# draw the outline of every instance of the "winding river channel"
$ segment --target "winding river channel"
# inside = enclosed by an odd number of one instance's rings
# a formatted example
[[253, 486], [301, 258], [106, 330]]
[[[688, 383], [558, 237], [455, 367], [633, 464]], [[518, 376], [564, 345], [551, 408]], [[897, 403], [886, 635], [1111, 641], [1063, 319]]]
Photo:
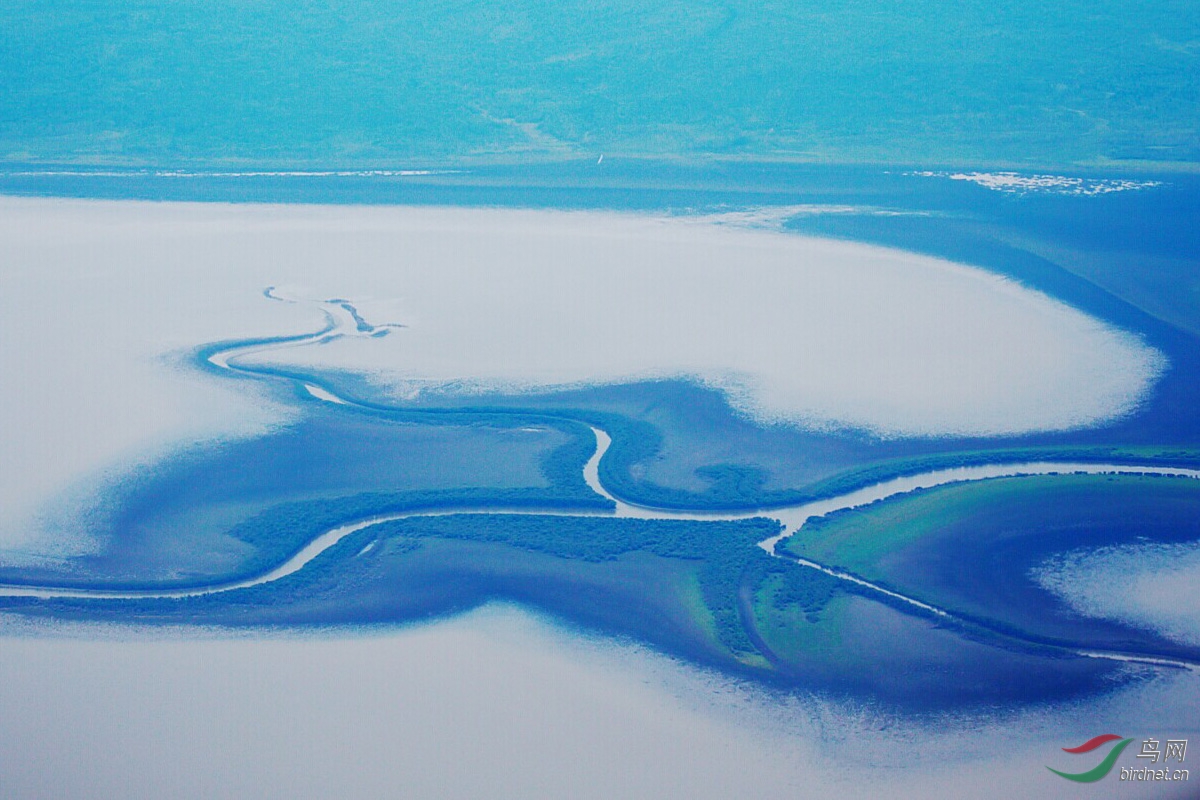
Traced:
[[[851, 509], [911, 491], [955, 483], [1005, 477], [1076, 473], [1099, 474], [1151, 474], [1200, 480], [1200, 470], [1113, 463], [1057, 462], [1018, 462], [951, 468], [891, 479], [838, 496], [785, 507], [726, 512], [664, 510], [630, 503], [616, 496], [600, 482], [599, 464], [613, 442], [607, 432], [592, 425], [597, 448], [583, 467], [583, 479], [592, 490], [616, 504], [613, 511], [594, 511], [485, 507], [391, 513], [347, 522], [320, 534], [282, 564], [253, 578], [180, 589], [112, 590], [44, 585], [0, 585], [0, 597], [119, 599], [182, 598], [221, 593], [270, 583], [302, 570], [318, 556], [352, 534], [378, 524], [403, 518], [479, 514], [512, 514], [560, 517], [597, 516], [673, 520], [735, 520], [759, 517], [777, 520], [782, 526], [779, 534], [758, 543], [768, 554], [826, 574], [935, 617], [964, 622], [952, 612], [899, 593], [849, 573], [809, 560], [779, 554], [775, 545], [800, 530], [809, 519], [845, 509]], [[207, 354], [207, 362], [216, 368], [249, 376], [294, 381], [317, 400], [337, 405], [368, 408], [324, 386], [235, 362], [245, 357], [328, 341], [335, 338], [372, 336], [393, 325], [375, 327], [364, 324], [354, 307], [343, 301], [320, 302], [329, 324], [318, 333], [264, 342], [234, 344]], [[1090, 649], [1070, 649], [1080, 656], [1200, 671], [1200, 662]], [[272, 299], [296, 302], [280, 296], [268, 289], [266, 295]]]

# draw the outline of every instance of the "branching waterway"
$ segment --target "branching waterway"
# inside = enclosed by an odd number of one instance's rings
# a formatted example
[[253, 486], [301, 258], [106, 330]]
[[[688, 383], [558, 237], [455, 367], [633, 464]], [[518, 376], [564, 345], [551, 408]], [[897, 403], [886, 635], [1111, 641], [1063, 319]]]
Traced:
[[[1151, 474], [1200, 480], [1200, 470], [1135, 464], [1071, 462], [1020, 462], [949, 468], [890, 479], [837, 496], [790, 506], [737, 511], [669, 510], [634, 504], [615, 495], [601, 482], [599, 465], [613, 442], [609, 433], [591, 424], [596, 441], [595, 451], [583, 466], [582, 479], [595, 492], [614, 503], [615, 509], [590, 511], [577, 509], [492, 507], [456, 508], [389, 513], [346, 522], [321, 533], [280, 565], [255, 577], [181, 589], [113, 590], [44, 585], [0, 585], [0, 597], [107, 599], [119, 600], [183, 598], [215, 594], [267, 584], [296, 573], [350, 535], [382, 523], [409, 518], [457, 515], [534, 515], [550, 517], [601, 516], [655, 520], [682, 520], [717, 521], [768, 518], [780, 522], [780, 533], [758, 543], [768, 554], [823, 573], [930, 616], [971, 625], [951, 611], [887, 588], [831, 566], [781, 553], [778, 543], [800, 531], [809, 519], [869, 504], [902, 494], [949, 484], [1006, 477], [1063, 474]], [[215, 368], [257, 378], [293, 381], [315, 399], [337, 406], [375, 410], [379, 409], [338, 394], [333, 387], [318, 384], [316, 379], [283, 375], [271, 370], [236, 363], [239, 359], [346, 337], [377, 336], [398, 324], [368, 326], [350, 303], [338, 299], [319, 303], [329, 323], [320, 331], [308, 335], [230, 344], [207, 352], [206, 361]], [[1061, 648], [1079, 656], [1200, 671], [1198, 662], [1133, 653]], [[298, 303], [275, 293], [270, 288], [264, 293], [271, 299]], [[1020, 639], [1008, 631], [1008, 638]]]

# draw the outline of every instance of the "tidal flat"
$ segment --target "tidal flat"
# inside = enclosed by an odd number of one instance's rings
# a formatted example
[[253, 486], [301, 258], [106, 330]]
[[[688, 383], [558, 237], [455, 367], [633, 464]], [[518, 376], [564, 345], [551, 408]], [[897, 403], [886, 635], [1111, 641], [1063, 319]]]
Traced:
[[[63, 364], [49, 358], [17, 391], [24, 417], [4, 416], [49, 488], [13, 508], [0, 564], [7, 631], [17, 635], [67, 625], [87, 639], [134, 620], [151, 627], [123, 636], [127, 645], [195, 627], [238, 642], [244, 662], [269, 652], [279, 631], [309, 632], [340, 645], [369, 629], [403, 644], [431, 632], [497, 624], [497, 602], [547, 615], [549, 638], [583, 636], [591, 653], [637, 652], [679, 671], [690, 686], [734, 686], [753, 695], [757, 713], [731, 722], [737, 737], [768, 740], [790, 725], [803, 731], [774, 741], [795, 754], [848, 744], [871, 765], [845, 781], [821, 771], [853, 768], [837, 758], [763, 768], [763, 790], [816, 784], [851, 796], [898, 765], [889, 748], [930, 750], [911, 784], [936, 795], [969, 783], [985, 796], [996, 770], [1034, 795], [1042, 784], [976, 742], [955, 756], [940, 730], [998, 730], [1037, 718], [1040, 752], [1082, 717], [1135, 697], [1155, 708], [1150, 722], [1187, 729], [1163, 704], [1164, 692], [1194, 693], [1194, 672], [1156, 666], [1144, 656], [1193, 657], [1150, 636], [1132, 641], [1133, 663], [1082, 648], [1129, 646], [1129, 639], [1053, 639], [1021, 618], [981, 628], [977, 611], [996, 598], [945, 598], [953, 619], [941, 619], [872, 587], [772, 556], [773, 514], [894, 478], [961, 466], [1042, 461], [1184, 471], [1197, 466], [1195, 412], [1176, 414], [1196, 392], [1194, 348], [1163, 319], [1147, 323], [1116, 296], [1099, 303], [1082, 292], [898, 251], [728, 226], [701, 215], [79, 202], [8, 199], [5, 238], [16, 269], [6, 275], [12, 306], [9, 363], [57, 348], [73, 352]], [[253, 583], [332, 528], [367, 521], [293, 574]], [[97, 402], [56, 418], [37, 415], [38, 399], [87, 382]], [[732, 765], [718, 758], [701, 789], [727, 796]], [[652, 310], [675, 301], [687, 310], [677, 331], [664, 329]], [[633, 770], [615, 793], [645, 794], [656, 778]], [[1134, 477], [1118, 478], [1147, 509], [1162, 505]], [[713, 296], [667, 297], [700, 274]], [[436, 769], [422, 791], [468, 791]], [[68, 441], [77, 426], [79, 443], [51, 459], [36, 443]], [[979, 411], [971, 421], [929, 401], [936, 395]], [[706, 715], [725, 702], [699, 688], [691, 696]], [[30, 309], [77, 323], [39, 330]], [[610, 286], [594, 280], [608, 259], [624, 266]], [[930, 299], [914, 328], [904, 321], [922, 292]], [[930, 585], [885, 584], [919, 600]], [[86, 595], [103, 590], [142, 592], [138, 599]], [[59, 597], [37, 597], [37, 587], [66, 587]], [[246, 577], [244, 589], [208, 592]], [[629, 718], [604, 735], [617, 743]], [[140, 412], [162, 425], [138, 428]], [[550, 794], [569, 793], [550, 775]]]
[[[911, 719], [859, 704], [774, 694], [680, 662], [628, 641], [584, 636], [512, 606], [492, 605], [453, 620], [400, 628], [233, 635], [227, 630], [60, 624], [33, 625], [5, 615], [0, 650], [0, 730], [9, 750], [1, 767], [5, 795], [17, 797], [168, 796], [186, 798], [249, 794], [266, 797], [409, 796], [522, 798], [533, 795], [596, 798], [662, 796], [717, 798], [762, 793], [870, 798], [885, 792], [898, 798], [1047, 796], [1062, 783], [1040, 765], [1099, 718], [1112, 727], [1150, 736], [1161, 725], [1182, 735], [1198, 735], [1193, 714], [1200, 692], [1193, 675], [1166, 673], [1090, 702], [978, 716]], [[1111, 782], [1089, 787], [1089, 797], [1186, 797]]]

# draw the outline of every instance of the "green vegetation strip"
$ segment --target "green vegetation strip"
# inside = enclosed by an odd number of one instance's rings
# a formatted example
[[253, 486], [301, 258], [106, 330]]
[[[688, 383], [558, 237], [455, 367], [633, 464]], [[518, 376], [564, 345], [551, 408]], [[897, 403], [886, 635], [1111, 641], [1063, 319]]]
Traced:
[[597, 562], [615, 559], [621, 555], [642, 550], [666, 558], [694, 560], [700, 564], [698, 575], [702, 597], [715, 622], [719, 640], [735, 655], [756, 652], [739, 613], [739, 592], [744, 584], [753, 587], [775, 574], [783, 584], [776, 594], [780, 602], [799, 602], [816, 613], [839, 588], [835, 580], [770, 557], [755, 544], [779, 532], [778, 522], [763, 518], [732, 521], [655, 520], [578, 517], [491, 515], [450, 515], [435, 517], [418, 517], [384, 522], [370, 529], [378, 536], [413, 538], [429, 537], [500, 543], [563, 558]]

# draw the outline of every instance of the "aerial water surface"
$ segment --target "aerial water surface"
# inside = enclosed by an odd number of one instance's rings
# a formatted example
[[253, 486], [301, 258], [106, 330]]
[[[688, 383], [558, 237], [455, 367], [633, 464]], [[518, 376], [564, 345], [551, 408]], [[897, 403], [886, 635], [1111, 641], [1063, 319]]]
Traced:
[[1200, 739], [1200, 569], [1200, 183], [1199, 14], [1187, 3], [783, 3], [418, 4], [49, 0], [2, 7], [0, 15], [0, 553], [0, 795], [7, 797], [721, 797], [1192, 797], [1192, 779], [1130, 780], [1150, 743]]

